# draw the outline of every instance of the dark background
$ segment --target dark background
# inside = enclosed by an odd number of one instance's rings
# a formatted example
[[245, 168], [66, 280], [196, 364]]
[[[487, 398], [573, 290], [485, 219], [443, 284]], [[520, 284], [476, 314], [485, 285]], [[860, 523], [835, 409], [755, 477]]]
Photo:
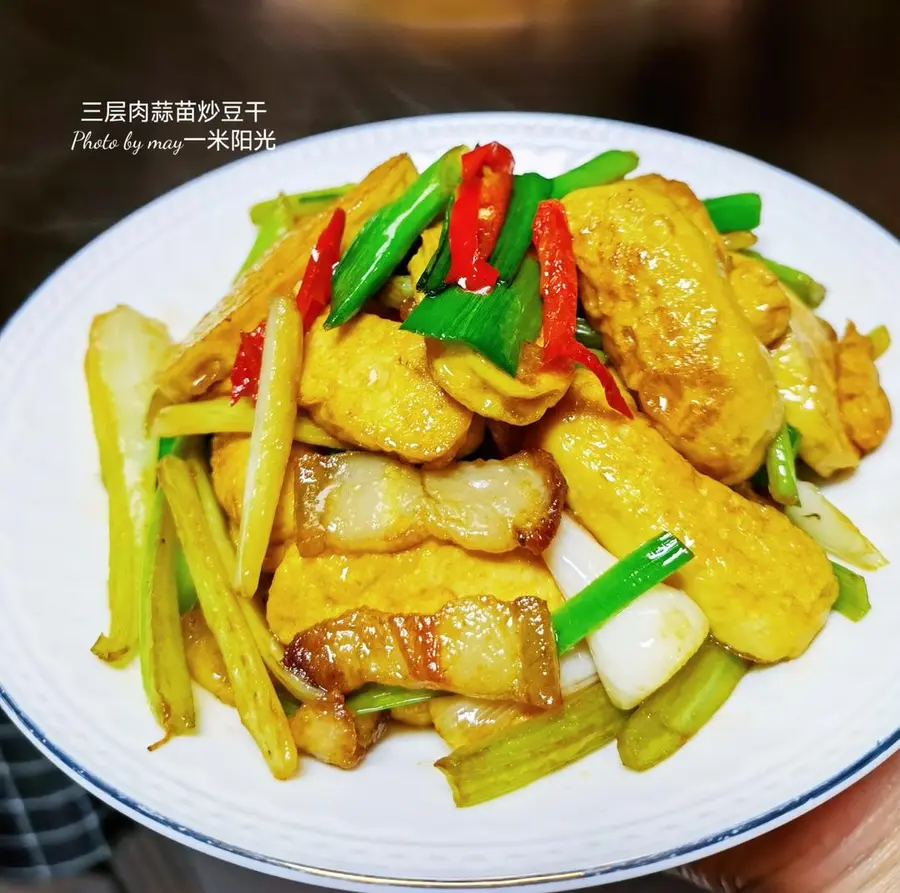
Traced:
[[[503, 109], [547, 110], [610, 117], [671, 129], [735, 147], [794, 172], [840, 195], [898, 234], [900, 226], [900, 3], [893, 0], [455, 0], [82, 0], [3, 0], [0, 10], [0, 317], [4, 320], [50, 272], [86, 242], [138, 206], [239, 153], [208, 151], [203, 143], [188, 143], [180, 154], [69, 151], [74, 130], [93, 126], [80, 123], [83, 100], [262, 100], [266, 105], [265, 123], [282, 143], [312, 133], [373, 120], [434, 112]], [[205, 135], [209, 125], [139, 124], [136, 135], [144, 139]], [[124, 138], [128, 125], [96, 124], [96, 131]]]

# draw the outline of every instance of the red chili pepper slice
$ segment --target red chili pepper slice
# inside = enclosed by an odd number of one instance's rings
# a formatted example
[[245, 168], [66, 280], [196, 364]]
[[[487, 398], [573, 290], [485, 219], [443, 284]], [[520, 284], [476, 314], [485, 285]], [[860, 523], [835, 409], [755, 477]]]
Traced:
[[[308, 330], [314, 321], [331, 300], [332, 278], [333, 270], [339, 259], [341, 243], [347, 215], [342, 208], [337, 208], [320, 235], [313, 249], [296, 297], [298, 310], [303, 320], [304, 330]], [[258, 393], [266, 326], [264, 319], [253, 331], [240, 333], [240, 342], [231, 373], [231, 403], [236, 403], [243, 395], [255, 401]]]
[[575, 339], [578, 288], [577, 269], [572, 239], [563, 205], [557, 200], [546, 200], [539, 203], [532, 228], [534, 242], [541, 270], [540, 290], [543, 301], [543, 332], [545, 362], [551, 363], [563, 360], [576, 362], [593, 372], [601, 383], [610, 407], [628, 418], [632, 418], [632, 413], [609, 369], [587, 348]]
[[499, 273], [487, 260], [497, 240], [504, 221], [512, 189], [513, 156], [508, 148], [495, 142], [477, 148], [462, 156], [462, 178], [451, 214], [449, 229], [451, 265], [446, 279], [448, 283], [457, 282], [466, 290], [476, 292], [490, 290], [496, 283]]
[[340, 248], [346, 221], [346, 212], [341, 208], [336, 208], [329, 222], [320, 235], [312, 252], [296, 297], [298, 310], [303, 320], [304, 330], [308, 330], [314, 321], [331, 300], [333, 270], [340, 257]]
[[546, 200], [539, 203], [532, 226], [533, 240], [537, 251], [541, 272], [540, 290], [543, 300], [543, 324], [544, 358], [549, 363], [568, 356], [567, 349], [575, 334], [578, 295], [577, 270], [572, 240], [563, 205], [557, 200]]
[[240, 333], [240, 343], [231, 373], [231, 402], [233, 406], [242, 396], [246, 396], [255, 401], [257, 395], [261, 370], [266, 325], [264, 320], [253, 331]]

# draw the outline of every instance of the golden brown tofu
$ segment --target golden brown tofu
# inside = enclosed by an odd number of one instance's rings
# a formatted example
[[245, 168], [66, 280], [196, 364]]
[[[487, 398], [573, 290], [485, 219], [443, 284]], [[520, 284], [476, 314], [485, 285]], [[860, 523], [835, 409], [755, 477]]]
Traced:
[[738, 252], [738, 247], [750, 247], [757, 241], [752, 233], [738, 233], [722, 234], [718, 232], [705, 206], [686, 183], [665, 178], [656, 173], [634, 178], [631, 182], [652, 189], [673, 201], [704, 235], [712, 247], [720, 264], [728, 271], [734, 296], [741, 310], [760, 342], [767, 346], [782, 336], [787, 328], [790, 315], [787, 291], [775, 275], [762, 263]]
[[564, 199], [581, 278], [583, 304], [592, 323], [603, 335], [605, 348], [630, 389], [636, 391], [643, 410], [668, 441], [699, 470], [732, 484], [747, 478], [760, 466], [769, 443], [783, 421], [783, 408], [769, 360], [734, 299], [723, 262], [703, 231], [669, 198], [658, 190], [627, 181], [618, 184], [576, 191]]
[[758, 260], [738, 252], [730, 254], [731, 262], [730, 281], [735, 299], [759, 341], [769, 347], [787, 332], [791, 316], [790, 293], [774, 273]]
[[381, 714], [355, 715], [345, 707], [341, 699], [331, 698], [319, 703], [301, 706], [288, 722], [298, 750], [309, 754], [322, 762], [344, 769], [353, 769], [360, 763], [366, 752], [382, 735], [387, 723]]
[[580, 369], [567, 396], [537, 425], [533, 443], [553, 454], [568, 483], [568, 505], [604, 547], [620, 558], [659, 532], [670, 531], [693, 550], [695, 557], [670, 579], [671, 584], [687, 593], [707, 615], [713, 635], [725, 645], [760, 663], [799, 657], [822, 628], [837, 594], [837, 583], [828, 560], [820, 548], [778, 510], [750, 502], [727, 487], [695, 471], [642, 416], [629, 421], [607, 406], [602, 387], [592, 375]]
[[724, 237], [716, 228], [704, 204], [685, 182], [667, 178], [657, 174], [648, 174], [633, 178], [629, 182], [654, 191], [668, 198], [680, 209], [703, 234], [713, 249], [717, 259], [724, 269], [727, 269], [730, 261]]
[[274, 634], [285, 644], [296, 634], [319, 622], [363, 606], [391, 613], [435, 613], [451, 600], [475, 596], [488, 590], [498, 599], [508, 601], [523, 595], [532, 595], [546, 601], [551, 611], [562, 604], [563, 598], [552, 576], [541, 559], [523, 550], [499, 555], [469, 552], [455, 545], [431, 540], [399, 553], [346, 555], [327, 553], [311, 558], [302, 558], [294, 546], [289, 548], [273, 579], [267, 604], [267, 620]]
[[799, 456], [815, 471], [823, 477], [828, 477], [840, 471], [852, 469], [858, 465], [859, 455], [845, 432], [839, 408], [835, 375], [835, 349], [827, 330], [809, 308], [791, 295], [791, 315], [789, 332], [772, 351], [775, 374], [784, 403], [787, 422], [800, 432]]
[[367, 450], [392, 454], [412, 464], [450, 462], [466, 444], [472, 422], [472, 413], [449, 396], [435, 382], [427, 366], [425, 339], [414, 333], [402, 331], [399, 323], [369, 314], [362, 314], [343, 326], [329, 330], [323, 329], [324, 313], [313, 325], [306, 337], [300, 387], [299, 402], [319, 425], [345, 443]]
[[887, 395], [881, 386], [875, 362], [874, 349], [869, 338], [858, 333], [854, 324], [850, 322], [836, 348], [837, 382], [837, 393], [842, 421], [850, 440], [864, 453], [871, 452], [881, 444], [889, 431], [892, 421], [892, 411]]
[[478, 551], [494, 553], [510, 552], [522, 547], [538, 555], [548, 546], [558, 527], [565, 498], [565, 484], [552, 458], [543, 451], [522, 452], [503, 460], [482, 460], [454, 463], [440, 470], [423, 470], [383, 455], [349, 451], [325, 457], [310, 450], [301, 455], [295, 481], [295, 517], [297, 521], [297, 547], [303, 556], [314, 556], [328, 550], [346, 553], [399, 552], [432, 537]]
[[[274, 297], [295, 292], [317, 239], [334, 212], [330, 209], [300, 220], [297, 226], [282, 237], [235, 283], [233, 288], [198, 324], [183, 342], [174, 350], [171, 358], [157, 376], [157, 386], [172, 402], [182, 402], [202, 394], [230, 373], [238, 347], [240, 332], [253, 330], [266, 317], [270, 300]], [[409, 157], [404, 154], [391, 158], [372, 171], [356, 186], [336, 202], [347, 214], [342, 246], [344, 252], [366, 220], [383, 206], [399, 196], [416, 177], [416, 170]]]
[[532, 424], [561, 399], [572, 381], [572, 368], [563, 366], [544, 368], [542, 360], [542, 349], [533, 343], [523, 343], [517, 375], [513, 377], [467, 346], [430, 341], [428, 345], [429, 368], [435, 380], [454, 399], [482, 417], [519, 426]]
[[454, 692], [491, 700], [511, 701], [545, 709], [562, 703], [555, 635], [546, 602], [528, 595], [507, 603], [486, 595], [449, 602], [435, 614], [391, 614], [363, 607], [322, 622], [296, 635], [285, 650], [284, 666], [327, 691], [349, 692], [371, 683]]

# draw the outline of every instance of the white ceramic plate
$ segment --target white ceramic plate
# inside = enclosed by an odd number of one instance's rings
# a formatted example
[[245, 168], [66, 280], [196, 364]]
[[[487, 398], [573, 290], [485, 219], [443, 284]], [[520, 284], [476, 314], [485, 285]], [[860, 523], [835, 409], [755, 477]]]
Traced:
[[[863, 331], [881, 322], [900, 334], [899, 243], [857, 212], [811, 185], [745, 156], [686, 138], [619, 123], [550, 115], [480, 114], [395, 121], [328, 134], [256, 155], [202, 177], [140, 210], [89, 245], [42, 286], [0, 336], [0, 392], [4, 397], [4, 423], [0, 429], [0, 583], [4, 617], [0, 627], [0, 700], [13, 717], [53, 761], [105, 801], [165, 835], [236, 863], [287, 877], [353, 889], [374, 883], [432, 886], [536, 885], [548, 889], [619, 880], [677, 865], [766, 831], [822, 802], [879, 764], [900, 742], [900, 563], [870, 577], [873, 612], [857, 627], [835, 615], [806, 657], [747, 679], [709, 727], [674, 758], [644, 776], [620, 768], [614, 746], [512, 796], [473, 809], [456, 810], [441, 774], [430, 766], [446, 749], [433, 733], [397, 733], [377, 747], [357, 772], [345, 773], [305, 759], [300, 776], [288, 783], [274, 782], [234, 712], [201, 695], [201, 733], [147, 753], [158, 733], [143, 700], [138, 668], [113, 672], [90, 655], [90, 644], [107, 623], [105, 506], [81, 370], [90, 317], [123, 301], [166, 321], [178, 338], [224, 293], [253, 236], [246, 209], [280, 190], [305, 190], [354, 180], [391, 154], [407, 149], [420, 168], [451, 145], [498, 139], [513, 148], [519, 169], [555, 174], [611, 146], [639, 150], [642, 169], [685, 179], [703, 196], [753, 190], [764, 195], [763, 251], [812, 273], [830, 288], [823, 314], [838, 327], [850, 313]], [[848, 481], [829, 488], [829, 494], [895, 560], [900, 499], [900, 442], [895, 435]], [[900, 349], [895, 347], [879, 365], [895, 406], [900, 406]]]

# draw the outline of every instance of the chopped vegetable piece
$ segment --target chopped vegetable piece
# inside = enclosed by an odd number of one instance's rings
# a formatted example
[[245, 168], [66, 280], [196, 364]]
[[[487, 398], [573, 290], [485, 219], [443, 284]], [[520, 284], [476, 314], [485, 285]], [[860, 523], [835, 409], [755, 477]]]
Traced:
[[296, 297], [297, 307], [303, 321], [304, 330], [308, 331], [314, 321], [325, 308], [331, 299], [333, 271], [339, 260], [341, 243], [346, 221], [346, 212], [341, 208], [337, 208], [319, 237], [313, 250]]
[[267, 623], [262, 608], [257, 599], [241, 600], [241, 605], [249, 628], [268, 670], [278, 683], [295, 698], [302, 703], [315, 703], [322, 699], [324, 692], [296, 675], [283, 665], [284, 647], [271, 631]]
[[628, 719], [618, 736], [618, 750], [623, 766], [636, 771], [645, 771], [657, 765], [678, 751], [709, 721], [728, 699], [748, 669], [749, 663], [709, 640], [673, 679], [644, 702]]
[[595, 329], [583, 317], [577, 317], [576, 322], [575, 336], [577, 340], [586, 347], [596, 353], [599, 352], [605, 357], [603, 350], [603, 342], [601, 334]]
[[721, 233], [752, 230], [760, 225], [762, 205], [761, 195], [754, 193], [739, 193], [705, 200], [704, 204], [715, 227]]
[[784, 423], [767, 450], [766, 467], [769, 493], [775, 501], [783, 505], [796, 505], [798, 498], [796, 468], [796, 457], [792, 444], [789, 426]]
[[506, 219], [490, 258], [490, 263], [498, 271], [499, 283], [509, 283], [514, 280], [525, 258], [532, 241], [532, 222], [540, 202], [548, 198], [552, 187], [551, 181], [535, 173], [514, 176], [511, 196]]
[[425, 268], [417, 282], [416, 288], [426, 296], [431, 297], [447, 289], [447, 281], [451, 263], [449, 233], [449, 226], [454, 203], [452, 199], [448, 204], [441, 231], [437, 248]]
[[473, 292], [483, 292], [494, 287], [500, 274], [487, 260], [495, 245], [505, 217], [512, 187], [513, 156], [509, 149], [495, 141], [487, 145], [478, 147], [462, 156], [462, 177], [451, 212], [448, 231], [451, 261], [446, 283], [458, 283], [461, 288]]
[[[175, 581], [179, 608], [179, 612], [183, 614], [190, 610], [196, 603], [196, 591], [184, 558], [183, 553], [176, 541], [175, 546]], [[157, 432], [151, 430], [151, 435], [159, 437], [158, 455], [160, 459], [167, 455], [172, 454], [183, 456], [188, 446], [189, 438], [180, 433], [170, 436], [162, 436]]]
[[[586, 640], [601, 680], [613, 703], [621, 709], [630, 710], [663, 685], [681, 669], [707, 638], [709, 627], [707, 618], [697, 605], [681, 591], [659, 583], [637, 598], [614, 617], [587, 636]], [[571, 597], [616, 564], [616, 559], [599, 544], [594, 537], [569, 514], [564, 512], [557, 535], [544, 554], [544, 559], [564, 596]]]
[[636, 598], [674, 573], [693, 558], [693, 553], [671, 533], [663, 532], [621, 559], [554, 612], [553, 619], [559, 653], [563, 654], [581, 640], [623, 609]]
[[[750, 479], [751, 484], [759, 490], [768, 490], [769, 482], [767, 463], [763, 463]], [[790, 447], [792, 454], [796, 459], [798, 452], [801, 436], [798, 430], [788, 423], [786, 427], [788, 435]]]
[[747, 231], [736, 231], [729, 233], [722, 233], [722, 240], [727, 250], [732, 252], [743, 251], [752, 247], [757, 243], [758, 239], [754, 233]]
[[266, 330], [266, 324], [263, 320], [253, 331], [240, 333], [240, 343], [231, 372], [231, 404], [236, 404], [240, 398], [245, 396], [254, 402], [257, 398]]
[[536, 712], [513, 703], [489, 701], [455, 695], [446, 697], [438, 697], [429, 702], [428, 707], [433, 726], [438, 733], [451, 748], [455, 749], [482, 742], [508, 728], [534, 716]]
[[562, 707], [517, 724], [481, 742], [466, 746], [437, 761], [435, 765], [444, 773], [451, 787], [456, 805], [462, 807], [479, 804], [519, 789], [575, 762], [606, 745], [616, 737], [623, 725], [626, 715], [613, 706], [601, 685], [592, 685], [566, 699]]
[[808, 306], [814, 309], [820, 305], [826, 294], [826, 290], [824, 286], [813, 279], [807, 274], [767, 258], [752, 250], [745, 250], [743, 253], [763, 263]]
[[847, 568], [835, 562], [831, 562], [839, 587], [838, 597], [833, 606], [832, 610], [841, 614], [853, 622], [857, 622], [863, 619], [871, 609], [866, 581], [862, 576]]
[[293, 775], [297, 767], [297, 752], [284, 711], [235, 595], [230, 586], [203, 511], [196, 483], [185, 460], [168, 455], [159, 463], [159, 476], [192, 577], [196, 583], [200, 604], [206, 621], [216, 640], [225, 663], [238, 712], [244, 725], [257, 743], [275, 777], [283, 780]]
[[150, 515], [143, 566], [143, 575], [139, 613], [139, 634], [141, 673], [144, 691], [154, 717], [165, 733], [163, 739], [148, 748], [153, 750], [174, 736], [194, 730], [196, 720], [191, 681], [184, 650], [176, 585], [175, 561], [178, 544], [171, 515], [162, 490], [157, 490]]
[[885, 353], [889, 348], [891, 344], [891, 335], [886, 325], [879, 325], [869, 332], [867, 336], [872, 344], [875, 359], [877, 359]]
[[267, 333], [263, 352], [259, 396], [251, 439], [242, 510], [234, 587], [245, 596], [252, 597], [256, 591], [263, 562], [268, 546], [292, 443], [297, 411], [297, 387], [302, 358], [302, 334], [299, 315], [295, 303], [286, 298], [277, 298], [272, 302], [266, 325]]
[[363, 715], [425, 702], [443, 693], [431, 691], [407, 689], [396, 686], [376, 685], [369, 685], [362, 688], [347, 698], [346, 705], [355, 713]]
[[321, 190], [286, 195], [282, 193], [274, 198], [260, 202], [252, 206], [249, 213], [251, 222], [258, 226], [262, 225], [267, 221], [283, 202], [287, 203], [293, 213], [297, 216], [304, 216], [324, 210], [330, 204], [350, 191], [357, 184], [346, 184], [342, 186], [329, 187]]
[[[574, 189], [604, 184], [619, 179], [636, 167], [638, 160], [634, 153], [614, 151], [605, 153], [552, 181], [536, 173], [527, 173], [513, 176], [512, 191], [505, 219], [495, 246], [489, 257], [489, 264], [498, 271], [498, 282], [510, 283], [518, 272], [532, 240], [532, 223], [539, 203], [553, 195], [557, 198]], [[446, 289], [446, 275], [449, 270], [449, 242], [446, 232], [443, 231], [438, 252], [431, 258], [436, 267], [425, 288], [421, 279], [418, 288], [430, 297]], [[437, 282], [439, 270], [443, 271], [441, 281]], [[560, 184], [561, 193], [555, 191], [556, 184]]]
[[110, 626], [108, 635], [100, 635], [91, 651], [103, 661], [123, 664], [132, 658], [138, 645], [138, 610], [142, 578], [141, 565], [149, 515], [155, 493], [155, 468], [158, 452], [157, 440], [147, 435], [145, 422], [154, 391], [153, 376], [172, 346], [164, 326], [127, 307], [121, 306], [108, 313], [95, 317], [91, 326], [85, 361], [85, 372], [94, 431], [98, 446], [101, 475], [108, 497], [109, 549], [108, 587]]
[[799, 504], [785, 507], [785, 512], [792, 522], [816, 541], [822, 549], [863, 570], [875, 570], [888, 564], [887, 559], [836, 506], [829, 502], [817, 487], [807, 481], [798, 481]]
[[[609, 568], [570, 599], [552, 615], [558, 650], [561, 657], [581, 640], [623, 609], [637, 597], [675, 572], [694, 556], [690, 550], [671, 534], [664, 533], [653, 538]], [[383, 686], [373, 686], [352, 695], [348, 702], [356, 713], [374, 712], [379, 709], [390, 709], [421, 701], [424, 697], [409, 698], [409, 691]]]
[[191, 610], [197, 603], [197, 592], [181, 548], [177, 545], [176, 552], [175, 571], [176, 587], [179, 612], [184, 614]]
[[[251, 433], [255, 414], [253, 406], [245, 400], [233, 405], [228, 397], [223, 397], [166, 406], [159, 411], [153, 421], [151, 429], [154, 436], [169, 437], [180, 435], [201, 435], [223, 433]], [[304, 414], [298, 413], [294, 428], [293, 439], [298, 442], [333, 449], [345, 449], [345, 445], [333, 437]]]
[[631, 151], [609, 150], [593, 158], [581, 165], [553, 179], [550, 198], [559, 199], [575, 190], [607, 184], [622, 179], [639, 165], [639, 156]]
[[[284, 648], [269, 628], [260, 605], [255, 599], [239, 599], [246, 622], [269, 672], [292, 696], [304, 703], [311, 703], [319, 700], [322, 695], [321, 691], [289, 671], [283, 664]], [[195, 482], [203, 512], [213, 542], [227, 577], [231, 578], [234, 573], [236, 558], [234, 546], [230, 539], [224, 514], [215, 494], [209, 471], [205, 463], [192, 457], [187, 463]]]
[[158, 458], [162, 458], [167, 455], [175, 451], [178, 447], [178, 442], [179, 438], [175, 436], [167, 436], [165, 437], [160, 437], [158, 448]]
[[564, 207], [558, 200], [544, 200], [538, 207], [533, 223], [533, 237], [541, 270], [541, 294], [543, 301], [543, 318], [542, 331], [545, 360], [550, 363], [566, 358], [569, 343], [574, 340], [578, 302], [578, 271]]
[[632, 418], [631, 411], [610, 371], [585, 347], [575, 340], [578, 297], [578, 273], [571, 235], [564, 207], [558, 200], [545, 200], [539, 205], [533, 224], [533, 235], [541, 270], [540, 290], [543, 301], [543, 341], [546, 361], [551, 364], [563, 360], [578, 362], [595, 374], [603, 386], [610, 407], [628, 418]]
[[459, 180], [462, 148], [457, 146], [446, 153], [422, 173], [400, 197], [374, 214], [361, 229], [335, 270], [333, 282], [332, 308], [326, 323], [327, 329], [339, 326], [351, 319], [362, 307], [387, 281], [423, 231], [448, 203]]
[[522, 343], [536, 339], [540, 328], [541, 303], [538, 292], [538, 266], [533, 260], [525, 260], [516, 278], [511, 284], [499, 284], [489, 295], [476, 295], [452, 286], [437, 298], [421, 301], [402, 325], [401, 329], [445, 341], [462, 342], [481, 354], [511, 376], [515, 377]]

